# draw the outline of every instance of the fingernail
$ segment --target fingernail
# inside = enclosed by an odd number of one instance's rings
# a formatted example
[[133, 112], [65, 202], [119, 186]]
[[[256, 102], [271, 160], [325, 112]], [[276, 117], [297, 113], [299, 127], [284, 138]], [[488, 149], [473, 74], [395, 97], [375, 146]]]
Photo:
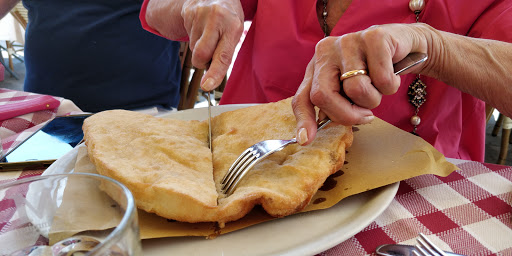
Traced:
[[215, 80], [214, 82], [213, 78], [208, 78], [203, 84], [202, 86], [201, 86], [203, 90], [208, 91], [210, 91], [214, 89], [215, 87]]
[[361, 123], [359, 124], [367, 124], [373, 121], [375, 117], [372, 115], [368, 116], [366, 116], [361, 119]]
[[305, 144], [306, 142], [307, 144], [308, 139], [307, 130], [304, 128], [300, 128], [302, 129], [299, 129], [298, 135], [297, 140], [298, 138], [298, 143], [301, 145]]

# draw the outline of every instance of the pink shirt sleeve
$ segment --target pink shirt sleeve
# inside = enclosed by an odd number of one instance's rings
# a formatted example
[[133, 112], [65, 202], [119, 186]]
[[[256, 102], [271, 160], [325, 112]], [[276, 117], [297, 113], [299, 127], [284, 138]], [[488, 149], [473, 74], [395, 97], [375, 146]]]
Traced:
[[492, 39], [512, 43], [512, 33], [509, 32], [512, 31], [512, 1], [495, 1], [487, 8], [475, 22], [469, 32], [468, 36], [479, 38]]
[[251, 20], [253, 19], [256, 12], [258, 1], [259, 0], [241, 0], [241, 4], [244, 11], [244, 17], [246, 21]]
[[[252, 20], [255, 14], [257, 6], [257, 0], [241, 0], [242, 7], [244, 11], [244, 14], [245, 20]], [[142, 4], [141, 9], [139, 16], [140, 21], [143, 28], [144, 29], [150, 32], [159, 36], [164, 37], [163, 35], [148, 25], [145, 17], [146, 17], [147, 6], [150, 0], [145, 0]], [[188, 37], [187, 37], [177, 40], [180, 41], [188, 41]]]
[[149, 26], [146, 21], [146, 14], [147, 6], [149, 2], [149, 0], [144, 0], [143, 5], [142, 3], [141, 10], [139, 16], [140, 21], [143, 28], [148, 31], [159, 36], [163, 37], [159, 32]]

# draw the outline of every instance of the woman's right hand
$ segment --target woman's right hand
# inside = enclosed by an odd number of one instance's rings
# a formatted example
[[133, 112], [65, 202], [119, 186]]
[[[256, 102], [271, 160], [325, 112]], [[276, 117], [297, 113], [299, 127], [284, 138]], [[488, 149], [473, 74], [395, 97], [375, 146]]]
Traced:
[[[244, 15], [240, 0], [150, 0], [146, 14], [146, 19], [149, 25], [165, 36], [174, 40], [181, 39], [188, 34], [190, 42], [190, 48], [192, 52], [192, 63], [195, 67], [203, 69], [208, 69], [202, 79], [201, 86], [203, 90], [208, 91], [212, 90], [218, 86], [224, 78], [231, 63], [233, 55], [244, 29]], [[183, 36], [183, 28], [187, 33]], [[180, 19], [175, 19], [177, 15]], [[178, 13], [177, 14], [177, 10], [182, 10]]]

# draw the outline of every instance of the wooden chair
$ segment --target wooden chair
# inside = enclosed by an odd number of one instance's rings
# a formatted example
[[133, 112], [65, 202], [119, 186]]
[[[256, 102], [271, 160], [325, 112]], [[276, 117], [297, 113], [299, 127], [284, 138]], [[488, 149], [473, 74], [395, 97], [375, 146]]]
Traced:
[[[507, 158], [509, 145], [512, 141], [511, 135], [512, 129], [512, 119], [500, 113], [491, 133], [492, 137], [496, 137], [501, 129], [502, 132], [501, 137], [500, 153], [499, 153], [497, 162], [496, 163], [501, 165], [505, 164]], [[486, 121], [488, 122], [493, 113], [496, 109], [486, 104]]]
[[500, 129], [502, 130], [500, 151], [497, 162], [496, 163], [501, 165], [505, 164], [505, 163], [508, 153], [509, 144], [512, 143], [511, 139], [512, 123], [512, 119], [500, 113], [497, 120], [495, 125], [491, 134], [494, 137], [498, 135]]
[[[28, 21], [28, 11], [23, 5], [21, 1], [20, 2], [16, 4], [10, 12], [16, 21], [20, 23], [24, 30], [26, 28]], [[16, 53], [16, 52], [21, 51], [23, 51], [23, 45], [18, 45], [14, 43], [16, 42], [10, 41], [6, 41], [6, 50], [8, 54], [9, 66], [10, 70], [14, 70], [13, 63], [13, 56], [21, 61], [23, 61]]]
[[182, 71], [181, 75], [180, 92], [180, 101], [178, 106], [178, 110], [182, 110], [187, 109], [194, 108], [195, 103], [196, 103], [199, 91], [201, 79], [204, 73], [204, 69], [199, 69], [194, 67], [191, 62], [192, 53], [188, 46], [188, 42], [182, 42], [181, 45], [180, 54]]
[[15, 6], [10, 12], [17, 21], [21, 24], [25, 30], [28, 22], [28, 11], [23, 5], [21, 1], [20, 2], [15, 5]]
[[[182, 70], [182, 74], [180, 86], [180, 101], [178, 106], [178, 110], [181, 110], [193, 108], [198, 100], [199, 97], [204, 97], [204, 93], [200, 88], [201, 79], [204, 74], [205, 70], [194, 67], [191, 62], [192, 52], [190, 51], [188, 42], [182, 42], [180, 49], [180, 55]], [[219, 101], [227, 79], [226, 76], [220, 86], [216, 89], [214, 93], [216, 101]]]
[[488, 123], [490, 119], [491, 118], [493, 113], [495, 109], [495, 108], [487, 104], [486, 105], [486, 123]]

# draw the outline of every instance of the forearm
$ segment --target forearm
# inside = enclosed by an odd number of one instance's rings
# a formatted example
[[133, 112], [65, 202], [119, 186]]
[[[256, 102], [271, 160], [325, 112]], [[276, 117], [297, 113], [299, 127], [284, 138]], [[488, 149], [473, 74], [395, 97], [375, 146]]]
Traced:
[[1, 19], [6, 16], [9, 11], [21, 0], [0, 0], [0, 19]]
[[426, 75], [434, 77], [460, 90], [476, 97], [486, 102], [508, 116], [512, 116], [512, 104], [509, 103], [512, 96], [512, 44], [493, 40], [472, 38], [430, 29], [429, 48], [429, 58], [428, 63], [422, 73]]
[[172, 40], [176, 40], [187, 37], [187, 32], [184, 25], [184, 21], [181, 12], [183, 5], [186, 0], [152, 0], [149, 1], [146, 13], [146, 21], [148, 25], [158, 31], [162, 35]]

